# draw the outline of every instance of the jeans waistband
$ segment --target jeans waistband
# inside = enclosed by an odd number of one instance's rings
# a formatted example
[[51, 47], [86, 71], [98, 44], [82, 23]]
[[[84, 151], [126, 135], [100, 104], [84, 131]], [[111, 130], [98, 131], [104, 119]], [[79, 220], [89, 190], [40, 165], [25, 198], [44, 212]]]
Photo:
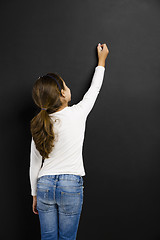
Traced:
[[79, 175], [69, 174], [60, 174], [56, 175], [45, 175], [38, 178], [38, 179], [43, 178], [50, 178], [56, 180], [68, 180], [66, 179], [71, 180], [83, 180], [83, 177]]

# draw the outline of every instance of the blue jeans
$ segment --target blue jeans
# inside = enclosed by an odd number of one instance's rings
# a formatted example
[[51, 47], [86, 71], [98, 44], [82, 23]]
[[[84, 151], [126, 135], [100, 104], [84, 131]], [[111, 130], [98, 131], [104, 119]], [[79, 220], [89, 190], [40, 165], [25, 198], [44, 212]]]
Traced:
[[42, 176], [37, 179], [37, 208], [39, 215], [40, 224], [41, 232], [41, 240], [75, 240], [76, 238], [80, 217], [82, 209], [83, 201], [83, 177], [78, 175], [70, 174], [61, 174], [59, 175], [48, 175]]

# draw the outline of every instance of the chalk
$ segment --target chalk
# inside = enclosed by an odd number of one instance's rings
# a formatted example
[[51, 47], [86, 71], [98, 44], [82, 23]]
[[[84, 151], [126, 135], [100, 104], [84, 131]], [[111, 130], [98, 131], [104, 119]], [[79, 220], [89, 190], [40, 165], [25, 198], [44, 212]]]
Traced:
[[[102, 51], [102, 47], [100, 47], [101, 52]], [[100, 43], [97, 45], [102, 45]]]

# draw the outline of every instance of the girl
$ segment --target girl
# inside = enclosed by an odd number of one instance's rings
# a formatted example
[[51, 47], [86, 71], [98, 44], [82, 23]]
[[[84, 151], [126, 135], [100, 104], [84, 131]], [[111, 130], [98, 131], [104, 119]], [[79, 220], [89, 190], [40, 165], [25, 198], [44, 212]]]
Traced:
[[91, 85], [81, 101], [69, 107], [67, 103], [71, 101], [71, 91], [59, 74], [53, 73], [49, 73], [46, 75], [38, 78], [33, 87], [32, 92], [32, 96], [35, 103], [42, 110], [31, 120], [30, 127], [32, 135], [30, 157], [30, 167], [29, 172], [31, 188], [31, 194], [33, 197], [33, 205], [32, 203], [33, 212], [39, 216], [41, 232], [41, 239], [45, 240], [49, 239], [60, 240], [65, 239], [70, 240], [76, 239], [77, 232], [83, 203], [83, 176], [85, 176], [82, 153], [86, 121], [88, 115], [93, 107], [100, 90], [103, 81], [105, 68], [105, 61], [109, 52], [106, 44], [98, 44], [97, 48], [98, 58], [98, 65], [95, 70]]

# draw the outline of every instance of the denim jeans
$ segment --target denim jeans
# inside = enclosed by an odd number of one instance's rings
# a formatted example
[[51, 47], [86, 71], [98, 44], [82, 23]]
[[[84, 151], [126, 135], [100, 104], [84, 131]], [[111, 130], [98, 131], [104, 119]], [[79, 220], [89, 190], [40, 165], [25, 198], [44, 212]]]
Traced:
[[48, 175], [42, 176], [37, 179], [37, 208], [39, 215], [40, 226], [41, 232], [41, 240], [76, 240], [76, 238], [83, 202], [83, 188], [84, 190], [83, 181], [83, 177], [78, 175], [70, 174], [62, 174], [58, 175]]

